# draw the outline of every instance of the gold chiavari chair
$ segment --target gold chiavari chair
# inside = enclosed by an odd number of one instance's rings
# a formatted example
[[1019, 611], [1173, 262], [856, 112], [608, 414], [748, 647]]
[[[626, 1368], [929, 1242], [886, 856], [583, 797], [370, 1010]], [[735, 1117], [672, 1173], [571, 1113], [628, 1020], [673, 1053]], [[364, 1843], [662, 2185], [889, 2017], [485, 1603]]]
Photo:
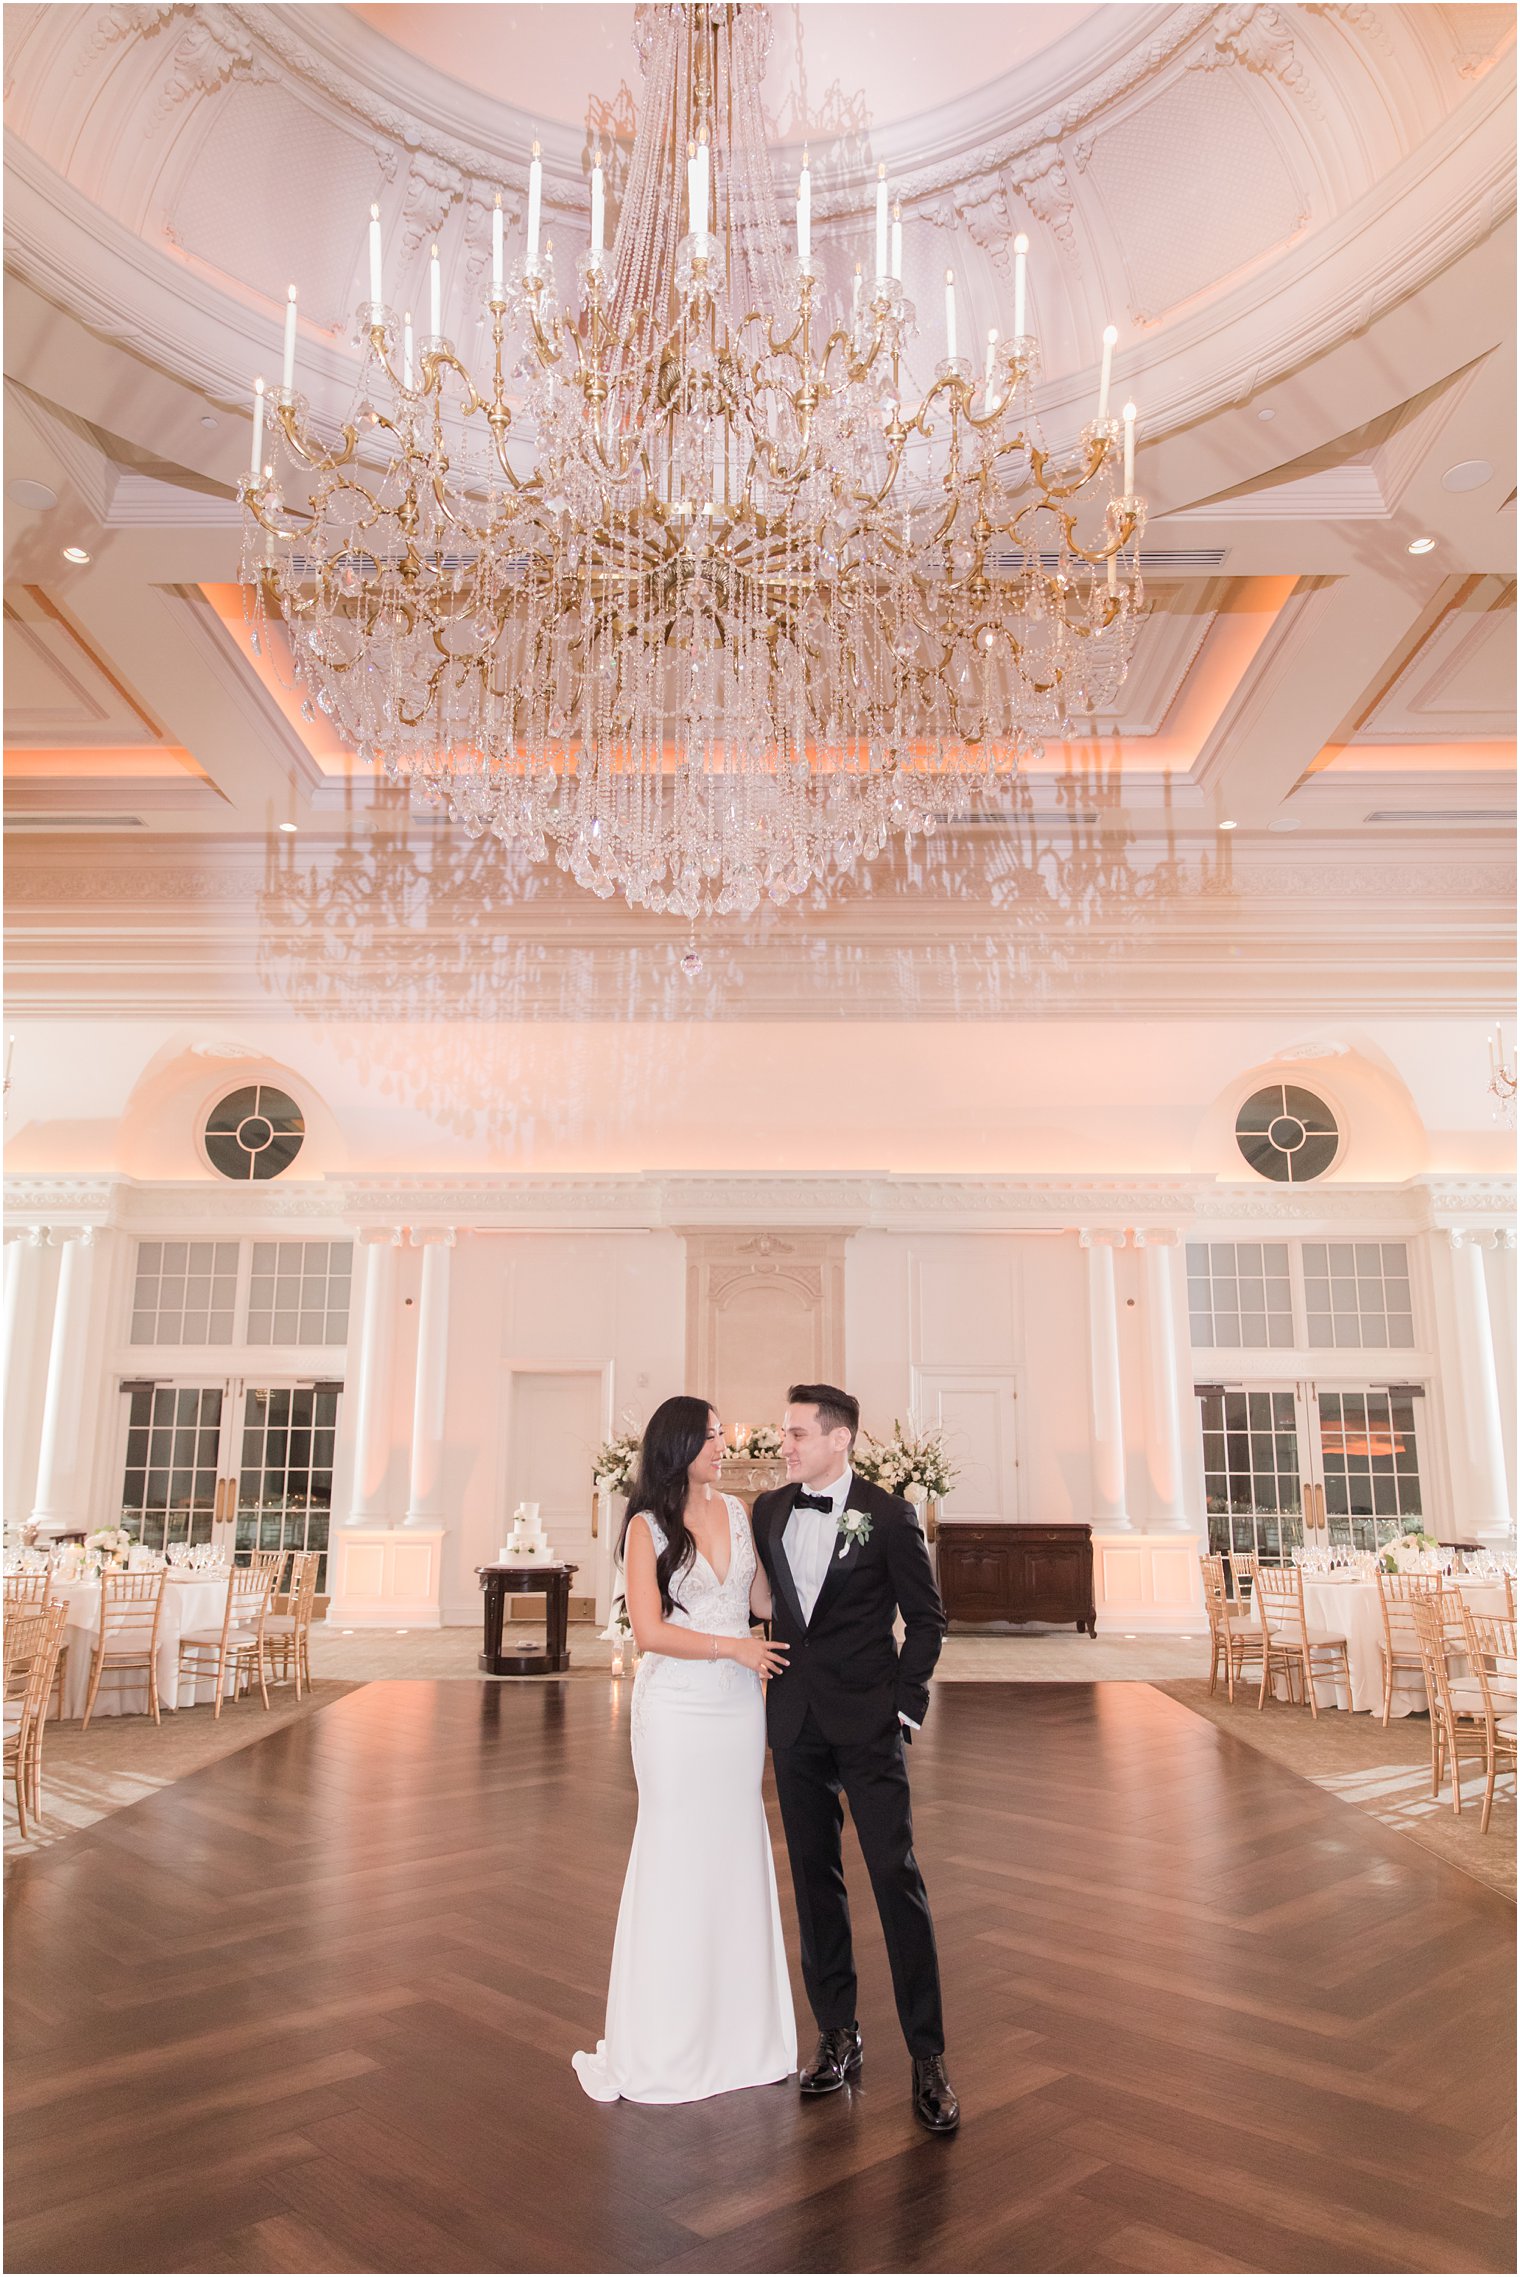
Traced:
[[1216, 1692], [1221, 1665], [1224, 1670], [1228, 1700], [1233, 1704], [1235, 1681], [1244, 1676], [1245, 1662], [1260, 1655], [1262, 1637], [1245, 1604], [1229, 1596], [1222, 1555], [1202, 1555], [1199, 1561], [1205, 1606], [1209, 1621], [1211, 1643], [1210, 1696]]
[[1415, 1627], [1419, 1638], [1430, 1713], [1432, 1797], [1437, 1797], [1449, 1762], [1452, 1774], [1454, 1812], [1461, 1812], [1461, 1766], [1464, 1755], [1486, 1760], [1487, 1742], [1483, 1730], [1484, 1712], [1479, 1688], [1453, 1696], [1451, 1657], [1466, 1655], [1464, 1612], [1459, 1592], [1434, 1590], [1413, 1600]]
[[1263, 1709], [1274, 1674], [1286, 1675], [1290, 1700], [1297, 1702], [1296, 1684], [1301, 1677], [1308, 1706], [1317, 1720], [1316, 1677], [1328, 1677], [1345, 1686], [1349, 1703], [1350, 1683], [1348, 1641], [1344, 1634], [1310, 1623], [1304, 1601], [1302, 1575], [1297, 1566], [1278, 1567], [1258, 1563], [1253, 1596], [1263, 1641], [1262, 1680], [1258, 1708]]
[[1516, 1626], [1513, 1618], [1475, 1613], [1459, 1598], [1467, 1669], [1461, 1678], [1448, 1674], [1448, 1686], [1453, 1708], [1467, 1715], [1481, 1714], [1484, 1743], [1485, 1790], [1479, 1832], [1488, 1832], [1496, 1779], [1500, 1771], [1517, 1771], [1515, 1663]]
[[[4, 1604], [7, 1615], [24, 1607], [44, 1610], [52, 1603], [53, 1571], [50, 1563], [43, 1570], [6, 1576], [4, 1580]], [[55, 1671], [51, 1713], [62, 1715], [62, 1695], [68, 1649], [65, 1626], [65, 1640], [60, 1648]]]
[[235, 1692], [247, 1691], [256, 1673], [265, 1709], [270, 1705], [266, 1680], [264, 1627], [271, 1593], [271, 1574], [256, 1567], [234, 1567], [229, 1578], [226, 1603], [221, 1628], [186, 1632], [179, 1639], [179, 1672], [193, 1682], [215, 1672], [214, 1716], [220, 1716], [229, 1670], [233, 1673]]
[[249, 1554], [249, 1569], [263, 1572], [269, 1577], [271, 1601], [283, 1593], [286, 1558], [290, 1554], [283, 1548], [270, 1550], [254, 1549]]
[[321, 1555], [319, 1551], [292, 1552], [289, 1594], [286, 1610], [267, 1614], [264, 1624], [265, 1651], [272, 1665], [278, 1665], [280, 1680], [288, 1679], [293, 1671], [297, 1702], [311, 1685], [309, 1654], [309, 1633], [314, 1611]]
[[87, 1729], [94, 1708], [102, 1676], [108, 1668], [114, 1671], [145, 1670], [148, 1682], [149, 1710], [156, 1724], [161, 1722], [157, 1662], [166, 1573], [162, 1570], [150, 1573], [101, 1573], [101, 1624], [93, 1644], [90, 1677], [80, 1729]]
[[1439, 1587], [1439, 1576], [1387, 1574], [1380, 1567], [1374, 1576], [1378, 1587], [1383, 1633], [1383, 1691], [1382, 1724], [1389, 1725], [1395, 1675], [1399, 1670], [1423, 1677], [1423, 1660], [1412, 1609], [1413, 1601]]
[[43, 1735], [68, 1614], [67, 1604], [60, 1602], [13, 1616], [7, 1627], [7, 1676], [11, 1673], [10, 1630], [14, 1626], [27, 1632], [19, 1642], [16, 1666], [25, 1661], [24, 1690], [19, 1700], [4, 1704], [4, 1769], [14, 1771], [19, 1833], [24, 1840], [28, 1838], [27, 1811], [30, 1806], [34, 1819], [41, 1821], [41, 1780]]

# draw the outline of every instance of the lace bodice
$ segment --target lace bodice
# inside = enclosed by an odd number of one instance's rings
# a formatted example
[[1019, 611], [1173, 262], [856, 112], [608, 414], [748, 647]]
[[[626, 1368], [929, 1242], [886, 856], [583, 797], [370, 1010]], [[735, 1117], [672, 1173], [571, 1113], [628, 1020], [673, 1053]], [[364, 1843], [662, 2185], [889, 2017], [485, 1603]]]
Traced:
[[[700, 1550], [686, 1570], [672, 1579], [672, 1595], [677, 1601], [669, 1617], [672, 1625], [686, 1627], [710, 1634], [741, 1635], [749, 1634], [749, 1602], [756, 1561], [750, 1527], [742, 1505], [733, 1496], [723, 1496], [729, 1522], [730, 1552], [727, 1574], [721, 1582]], [[669, 1537], [649, 1512], [638, 1514], [648, 1528], [658, 1556], [664, 1552]]]

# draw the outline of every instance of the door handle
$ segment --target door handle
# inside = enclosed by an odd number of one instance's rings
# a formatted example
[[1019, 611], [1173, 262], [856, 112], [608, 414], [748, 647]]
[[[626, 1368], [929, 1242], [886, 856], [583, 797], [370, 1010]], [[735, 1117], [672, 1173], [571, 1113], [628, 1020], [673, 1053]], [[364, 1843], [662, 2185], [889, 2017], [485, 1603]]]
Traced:
[[1317, 1524], [1320, 1530], [1327, 1530], [1327, 1510], [1324, 1486], [1317, 1483], [1311, 1490], [1315, 1498], [1317, 1514]]

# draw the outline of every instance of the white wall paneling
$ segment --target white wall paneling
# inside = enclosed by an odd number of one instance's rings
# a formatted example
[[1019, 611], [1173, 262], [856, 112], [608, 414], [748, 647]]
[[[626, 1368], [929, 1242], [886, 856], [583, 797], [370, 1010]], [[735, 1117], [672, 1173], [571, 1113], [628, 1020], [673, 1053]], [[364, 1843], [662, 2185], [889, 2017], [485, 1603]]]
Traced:
[[687, 1229], [687, 1388], [713, 1402], [725, 1424], [779, 1423], [788, 1385], [795, 1380], [839, 1382], [844, 1364], [844, 1236], [839, 1232], [748, 1225], [732, 1229]]
[[1019, 1468], [1016, 1378], [1012, 1372], [965, 1374], [951, 1370], [917, 1369], [915, 1408], [922, 1421], [942, 1427], [959, 1472], [954, 1487], [942, 1506], [944, 1515], [960, 1520], [1007, 1523], [1019, 1518]]
[[502, 1411], [506, 1422], [498, 1543], [504, 1543], [518, 1502], [538, 1502], [541, 1522], [557, 1556], [580, 1567], [572, 1587], [575, 1597], [595, 1596], [596, 1545], [592, 1532], [594, 1454], [610, 1426], [613, 1363], [590, 1366], [509, 1360]]

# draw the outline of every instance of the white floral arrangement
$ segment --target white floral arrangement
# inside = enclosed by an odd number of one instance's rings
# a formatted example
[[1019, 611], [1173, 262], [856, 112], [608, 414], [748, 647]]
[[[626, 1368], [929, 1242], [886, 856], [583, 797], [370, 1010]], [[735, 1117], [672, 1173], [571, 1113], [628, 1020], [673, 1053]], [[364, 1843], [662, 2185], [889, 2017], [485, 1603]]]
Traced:
[[1388, 1573], [1429, 1572], [1438, 1568], [1440, 1561], [1440, 1547], [1435, 1539], [1422, 1531], [1414, 1530], [1405, 1533], [1383, 1550], [1380, 1560], [1383, 1570]]
[[734, 1460], [760, 1461], [773, 1460], [779, 1457], [782, 1451], [781, 1435], [771, 1426], [750, 1426], [738, 1433], [728, 1453]]
[[608, 1626], [599, 1634], [601, 1641], [612, 1643], [630, 1643], [633, 1639], [633, 1627], [624, 1596], [620, 1595], [614, 1600]]
[[941, 1430], [922, 1428], [910, 1417], [906, 1428], [895, 1418], [891, 1440], [879, 1443], [867, 1432], [851, 1458], [855, 1473], [889, 1492], [900, 1494], [916, 1506], [947, 1496], [959, 1471], [945, 1449]]
[[96, 1552], [103, 1559], [113, 1559], [126, 1557], [133, 1545], [133, 1537], [123, 1528], [118, 1526], [99, 1530], [86, 1536], [84, 1546], [85, 1550]]
[[593, 1479], [597, 1490], [612, 1495], [625, 1495], [630, 1491], [637, 1472], [642, 1443], [642, 1432], [630, 1428], [601, 1445], [593, 1459]]

